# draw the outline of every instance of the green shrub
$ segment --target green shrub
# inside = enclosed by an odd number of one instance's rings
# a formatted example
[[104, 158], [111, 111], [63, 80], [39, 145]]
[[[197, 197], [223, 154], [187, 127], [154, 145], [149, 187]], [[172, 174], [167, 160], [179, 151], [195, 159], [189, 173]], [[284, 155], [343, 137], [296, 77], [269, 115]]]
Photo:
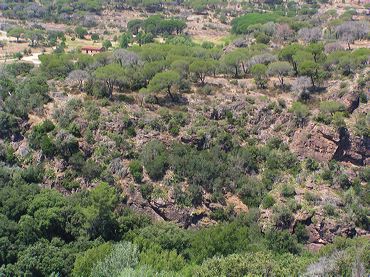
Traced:
[[292, 235], [289, 231], [286, 230], [282, 231], [272, 230], [274, 231], [270, 231], [267, 235], [267, 242], [269, 249], [277, 253], [283, 253], [288, 252], [293, 254], [297, 254], [301, 251], [301, 247], [298, 243], [296, 236]]
[[102, 171], [102, 169], [100, 165], [93, 160], [91, 159], [90, 159], [86, 161], [82, 168], [82, 174], [87, 180], [91, 181], [94, 179], [99, 177]]
[[283, 205], [274, 205], [273, 208], [273, 221], [275, 222], [275, 226], [276, 226], [281, 229], [285, 229], [289, 228], [293, 220], [292, 212], [287, 206]]
[[352, 186], [352, 184], [347, 175], [345, 174], [340, 174], [337, 178], [337, 180], [339, 184], [342, 189], [347, 189]]
[[0, 111], [0, 138], [5, 139], [7, 139], [11, 137], [11, 135], [18, 133], [20, 131], [20, 127], [18, 122], [18, 118], [8, 113], [6, 113], [2, 111]]
[[332, 173], [330, 169], [324, 169], [321, 174], [321, 176], [324, 181], [328, 181], [331, 182], [333, 178], [332, 175]]
[[300, 223], [299, 223], [295, 226], [294, 231], [294, 233], [296, 236], [299, 243], [306, 243], [308, 241], [309, 237], [308, 231], [306, 229], [304, 224]]
[[42, 166], [40, 165], [36, 166], [30, 166], [27, 168], [23, 170], [22, 169], [21, 175], [24, 180], [29, 183], [40, 183], [43, 179], [44, 174], [44, 170]]
[[337, 214], [336, 211], [335, 205], [334, 207], [332, 204], [325, 204], [323, 208], [326, 215], [329, 216], [335, 216]]
[[264, 198], [262, 202], [262, 207], [266, 209], [269, 208], [271, 208], [275, 203], [276, 202], [273, 196], [269, 194], [267, 194]]
[[231, 25], [232, 23], [232, 32], [238, 34], [245, 34], [249, 32], [248, 26], [249, 27], [252, 25], [259, 24], [263, 24], [269, 22], [274, 22], [278, 20], [279, 19], [279, 15], [275, 13], [250, 13], [236, 18], [232, 20]]
[[92, 269], [97, 262], [101, 262], [102, 261], [111, 253], [112, 249], [112, 244], [110, 243], [105, 243], [98, 246], [91, 248], [84, 252], [78, 255], [77, 255], [72, 273], [72, 276], [78, 277], [81, 276], [90, 276], [91, 272]]
[[319, 163], [315, 160], [311, 158], [307, 158], [305, 164], [305, 166], [309, 171], [314, 172], [312, 171], [317, 171], [320, 167]]
[[147, 143], [144, 147], [141, 154], [141, 159], [146, 170], [151, 179], [156, 180], [161, 179], [164, 175], [167, 168], [168, 161], [167, 152], [165, 147], [163, 143], [157, 140], [154, 140]]
[[43, 154], [48, 157], [52, 157], [56, 154], [57, 150], [57, 148], [51, 139], [46, 135], [44, 136], [43, 136], [40, 142], [40, 147], [42, 151]]
[[120, 276], [121, 271], [125, 268], [135, 267], [138, 263], [139, 251], [136, 245], [129, 242], [124, 241], [117, 244], [113, 246], [113, 248], [109, 254], [105, 256], [103, 260], [99, 261], [92, 267], [91, 272], [91, 276], [99, 276], [103, 277], [116, 276]]
[[362, 169], [360, 173], [360, 178], [364, 181], [369, 183], [370, 181], [370, 167], [366, 167]]
[[136, 183], [141, 183], [143, 176], [143, 167], [140, 161], [136, 160], [134, 160], [129, 163], [129, 168], [130, 172], [134, 179]]
[[295, 189], [293, 185], [285, 184], [284, 184], [281, 191], [281, 195], [285, 197], [291, 197], [295, 195]]
[[150, 200], [154, 189], [152, 184], [146, 183], [140, 185], [140, 190], [142, 195], [144, 199]]
[[304, 198], [305, 200], [309, 202], [315, 203], [321, 200], [321, 198], [319, 197], [320, 196], [312, 192], [307, 191], [306, 193], [305, 191]]

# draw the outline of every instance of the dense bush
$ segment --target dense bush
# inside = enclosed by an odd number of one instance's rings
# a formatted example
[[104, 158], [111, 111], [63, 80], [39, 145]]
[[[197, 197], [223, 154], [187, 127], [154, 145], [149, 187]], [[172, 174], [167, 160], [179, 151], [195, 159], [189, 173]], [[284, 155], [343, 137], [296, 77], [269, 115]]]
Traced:
[[274, 13], [250, 13], [243, 16], [237, 18], [232, 21], [232, 32], [238, 34], [244, 34], [249, 32], [249, 27], [256, 24], [264, 24], [264, 23], [277, 21], [279, 19], [279, 15], [278, 15]]
[[143, 175], [143, 168], [140, 162], [141, 161], [133, 160], [135, 161], [131, 161], [129, 165], [130, 172], [132, 175], [135, 181], [135, 182], [140, 183], [142, 181]]
[[154, 180], [161, 179], [164, 175], [167, 168], [167, 157], [168, 155], [165, 147], [163, 143], [157, 140], [153, 140], [145, 145], [142, 151], [141, 155], [141, 159], [146, 170], [149, 176]]

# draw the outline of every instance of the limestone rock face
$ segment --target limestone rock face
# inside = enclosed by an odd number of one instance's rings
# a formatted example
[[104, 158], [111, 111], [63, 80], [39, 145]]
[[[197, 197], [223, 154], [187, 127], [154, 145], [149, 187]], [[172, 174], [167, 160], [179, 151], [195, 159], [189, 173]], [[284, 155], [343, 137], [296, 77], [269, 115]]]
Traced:
[[339, 133], [332, 128], [328, 126], [320, 124], [310, 123], [305, 128], [297, 130], [294, 135], [291, 145], [291, 150], [299, 156], [303, 158], [309, 157], [322, 162], [327, 162], [334, 158], [337, 151], [340, 140]]
[[340, 100], [340, 101], [345, 107], [348, 112], [351, 113], [356, 109], [357, 109], [360, 103], [360, 101], [358, 93], [353, 92], [351, 93], [346, 93]]
[[355, 136], [351, 133], [346, 140], [343, 140], [343, 147], [342, 145], [343, 150], [339, 159], [343, 161], [349, 162], [356, 165], [362, 166], [366, 165], [370, 165], [370, 138], [368, 137], [361, 137]]
[[347, 129], [343, 128], [337, 131], [333, 127], [317, 123], [310, 123], [305, 128], [297, 130], [294, 135], [290, 147], [292, 152], [296, 153], [300, 158], [312, 158], [321, 162], [328, 162], [333, 159], [340, 161], [349, 162], [356, 165], [368, 165], [370, 162], [370, 138], [366, 137], [359, 137], [349, 133]]

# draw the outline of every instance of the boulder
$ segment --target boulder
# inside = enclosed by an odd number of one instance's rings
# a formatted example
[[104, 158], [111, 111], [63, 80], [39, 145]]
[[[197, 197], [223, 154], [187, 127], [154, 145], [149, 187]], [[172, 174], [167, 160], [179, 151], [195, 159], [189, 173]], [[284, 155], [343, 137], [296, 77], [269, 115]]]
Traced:
[[340, 161], [350, 162], [350, 163], [361, 166], [369, 164], [370, 160], [370, 138], [366, 137], [359, 137], [349, 133], [347, 129], [343, 128], [339, 129], [339, 132], [330, 126], [311, 122], [305, 128], [297, 130], [294, 134], [290, 147], [291, 151], [295, 153], [302, 158], [312, 158], [321, 162], [327, 162], [333, 159]]
[[348, 134], [348, 138], [344, 141], [345, 143], [342, 144], [343, 151], [341, 157], [338, 158], [339, 160], [352, 163], [353, 164], [361, 166], [365, 166], [370, 164], [370, 138], [368, 137], [361, 137], [355, 136], [352, 134]]
[[353, 92], [351, 93], [346, 93], [340, 100], [340, 101], [345, 107], [348, 112], [351, 113], [356, 109], [358, 108], [360, 101], [358, 93]]
[[294, 133], [292, 141], [290, 145], [291, 151], [295, 153], [300, 157], [305, 158], [309, 157], [322, 162], [327, 162], [333, 159], [337, 151], [340, 138], [339, 133], [331, 127], [321, 124], [313, 123], [309, 123], [305, 128], [299, 129]]

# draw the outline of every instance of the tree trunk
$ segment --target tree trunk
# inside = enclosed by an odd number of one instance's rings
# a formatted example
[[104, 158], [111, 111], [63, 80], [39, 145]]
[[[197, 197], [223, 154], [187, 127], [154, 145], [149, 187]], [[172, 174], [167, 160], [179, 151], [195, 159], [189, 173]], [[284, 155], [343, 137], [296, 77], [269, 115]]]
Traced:
[[312, 86], [315, 87], [315, 85], [313, 75], [311, 75], [310, 78], [311, 78]]
[[112, 99], [113, 91], [113, 83], [111, 81], [107, 81], [108, 92], [109, 96], [108, 95], [109, 99]]
[[246, 75], [247, 71], [247, 70], [244, 64], [245, 63], [241, 63], [243, 71]]
[[295, 76], [298, 76], [298, 72], [297, 63], [293, 61], [292, 64], [293, 64], [293, 68], [295, 72]]
[[172, 87], [170, 86], [168, 86], [167, 89], [167, 91], [172, 101], [174, 101], [174, 97], [172, 93], [171, 92], [170, 88]]
[[284, 77], [279, 77], [280, 83], [281, 83], [281, 87], [284, 87]]
[[201, 84], [204, 85], [205, 81], [205, 75], [201, 74], [200, 75]]

